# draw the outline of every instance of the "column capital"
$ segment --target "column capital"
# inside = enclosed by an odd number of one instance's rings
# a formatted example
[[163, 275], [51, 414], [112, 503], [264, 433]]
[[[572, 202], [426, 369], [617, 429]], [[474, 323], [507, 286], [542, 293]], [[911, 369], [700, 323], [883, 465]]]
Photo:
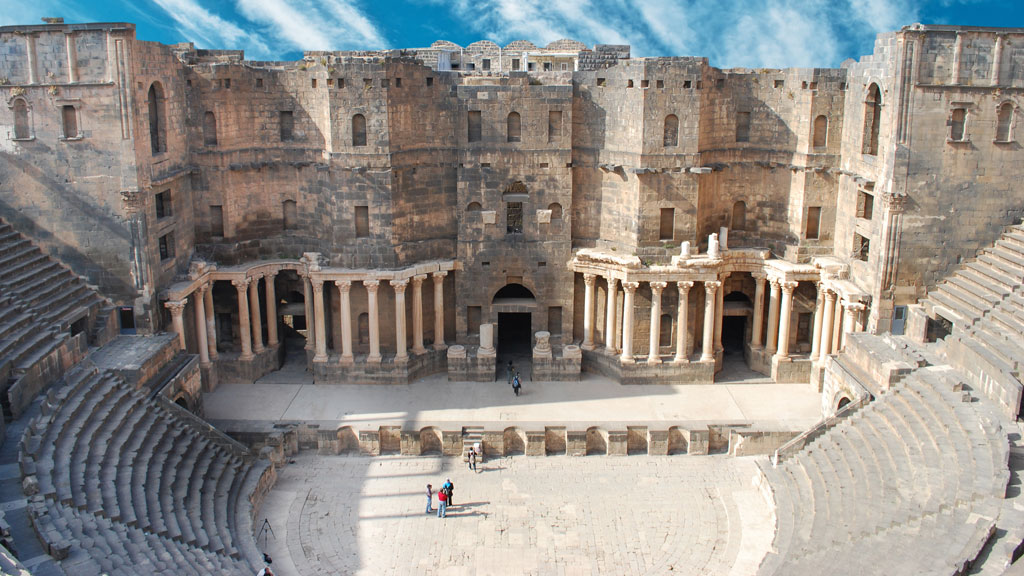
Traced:
[[589, 287], [594, 287], [596, 280], [596, 275], [589, 273], [583, 273], [583, 277], [585, 285]]
[[834, 303], [837, 299], [837, 295], [834, 291], [826, 289], [824, 293], [826, 301], [829, 302]]
[[375, 279], [373, 280], [364, 280], [363, 282], [364, 286], [368, 292], [375, 294], [379, 289], [380, 281]]
[[661, 281], [649, 282], [649, 284], [651, 289], [653, 293], [657, 293], [660, 294], [667, 286], [667, 282]]
[[763, 282], [767, 277], [766, 273], [762, 272], [752, 272], [751, 275], [755, 280], [759, 282]]
[[422, 284], [426, 280], [427, 276], [426, 274], [419, 274], [412, 277], [411, 280], [414, 287]]
[[722, 285], [722, 281], [705, 281], [704, 284], [706, 293], [713, 296]]
[[255, 272], [249, 275], [249, 276], [253, 282], [257, 281], [263, 278], [265, 274], [262, 272]]
[[171, 311], [172, 315], [179, 316], [183, 313], [184, 308], [186, 305], [188, 298], [186, 297], [179, 300], [170, 300], [165, 302], [164, 306]]
[[623, 288], [626, 293], [633, 294], [639, 286], [639, 282], [635, 282], [622, 281]]
[[311, 285], [314, 293], [318, 295], [323, 293], [323, 288], [324, 280], [320, 278], [311, 278]]
[[271, 280], [275, 279], [278, 273], [278, 271], [274, 270], [269, 270], [271, 271], [266, 271], [261, 274], [265, 279]]
[[441, 283], [447, 275], [449, 271], [436, 271], [431, 273], [431, 275], [435, 284]]
[[859, 302], [848, 302], [844, 301], [843, 305], [848, 311], [855, 312], [860, 312], [865, 311], [867, 307], [865, 303]]
[[389, 283], [393, 288], [396, 293], [404, 293], [409, 282], [409, 279], [405, 278], [407, 279], [391, 280]]
[[336, 286], [342, 293], [346, 293], [351, 290], [352, 282], [349, 280], [335, 280], [334, 282]]
[[768, 281], [770, 285], [772, 290], [778, 290], [780, 287], [782, 280], [778, 278], [769, 278]]
[[612, 276], [606, 276], [605, 279], [609, 286], [616, 286], [618, 282], [618, 279]]
[[677, 281], [676, 283], [677, 289], [681, 292], [687, 292], [693, 287], [694, 283], [693, 281]]
[[200, 284], [194, 291], [198, 298], [204, 298], [207, 291], [210, 287], [206, 284]]
[[791, 294], [796, 289], [798, 285], [798, 281], [780, 281], [779, 283], [781, 288], [783, 291]]
[[235, 286], [237, 290], [242, 291], [248, 288], [248, 286], [250, 283], [250, 278], [244, 278], [240, 279], [234, 279], [230, 281]]

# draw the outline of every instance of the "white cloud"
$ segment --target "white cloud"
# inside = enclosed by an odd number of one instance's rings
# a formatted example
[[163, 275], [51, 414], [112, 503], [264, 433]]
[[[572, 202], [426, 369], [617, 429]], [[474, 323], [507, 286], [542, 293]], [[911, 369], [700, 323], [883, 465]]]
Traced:
[[264, 57], [268, 54], [268, 48], [259, 38], [236, 25], [205, 9], [194, 0], [153, 0], [174, 21], [176, 29], [188, 39], [203, 48], [216, 49], [245, 49], [251, 56]]
[[237, 7], [242, 17], [259, 26], [266, 35], [293, 49], [310, 50], [373, 49], [385, 48], [388, 44], [372, 22], [349, 0], [328, 0], [324, 2], [316, 2], [308, 0], [236, 0]]
[[869, 25], [873, 32], [877, 33], [895, 30], [915, 22], [918, 16], [915, 7], [906, 0], [851, 0], [850, 5], [852, 14], [859, 20]]

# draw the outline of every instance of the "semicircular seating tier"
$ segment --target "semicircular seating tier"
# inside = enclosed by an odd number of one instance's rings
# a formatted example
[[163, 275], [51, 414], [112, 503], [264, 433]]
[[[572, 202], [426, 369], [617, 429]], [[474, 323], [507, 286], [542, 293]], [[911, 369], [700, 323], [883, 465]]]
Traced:
[[250, 451], [162, 400], [151, 400], [110, 372], [100, 372], [86, 360], [67, 374], [64, 387], [52, 389], [42, 401], [41, 414], [31, 420], [22, 439], [20, 458], [24, 485], [27, 493], [39, 491], [30, 497], [29, 512], [35, 531], [48, 553], [79, 574], [252, 574], [263, 564], [252, 537], [251, 499], [266, 474], [274, 474], [266, 460], [256, 461]]
[[775, 500], [777, 529], [772, 549], [759, 568], [760, 575], [885, 574], [959, 574], [974, 560], [994, 532], [1007, 493], [1009, 443], [999, 415], [991, 404], [970, 401], [970, 395], [961, 389], [956, 371], [945, 366], [917, 369], [898, 384], [775, 467], [766, 462], [761, 467]]

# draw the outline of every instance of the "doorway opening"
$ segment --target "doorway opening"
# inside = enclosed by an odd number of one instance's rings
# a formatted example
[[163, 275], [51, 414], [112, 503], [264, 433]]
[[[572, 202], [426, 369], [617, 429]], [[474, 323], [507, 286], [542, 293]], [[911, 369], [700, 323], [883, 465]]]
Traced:
[[497, 331], [497, 361], [500, 380], [506, 377], [508, 364], [510, 360], [520, 375], [521, 380], [529, 379], [532, 371], [532, 315], [528, 313], [499, 313]]
[[725, 356], [743, 355], [748, 318], [752, 315], [753, 306], [749, 297], [740, 291], [733, 291], [723, 297], [724, 306], [722, 332], [722, 344]]

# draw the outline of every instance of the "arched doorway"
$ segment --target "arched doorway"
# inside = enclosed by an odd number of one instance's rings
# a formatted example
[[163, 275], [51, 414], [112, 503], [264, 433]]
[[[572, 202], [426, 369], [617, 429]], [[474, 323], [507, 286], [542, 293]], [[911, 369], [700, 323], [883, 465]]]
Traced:
[[849, 397], [844, 396], [843, 395], [838, 402], [837, 407], [837, 411], [842, 409], [849, 404], [850, 404], [851, 400]]
[[509, 283], [496, 292], [492, 300], [492, 310], [497, 317], [496, 340], [499, 379], [503, 378], [507, 370], [507, 366], [510, 361], [521, 374], [522, 379], [529, 378], [532, 355], [532, 314], [537, 305], [533, 292], [520, 283]]

